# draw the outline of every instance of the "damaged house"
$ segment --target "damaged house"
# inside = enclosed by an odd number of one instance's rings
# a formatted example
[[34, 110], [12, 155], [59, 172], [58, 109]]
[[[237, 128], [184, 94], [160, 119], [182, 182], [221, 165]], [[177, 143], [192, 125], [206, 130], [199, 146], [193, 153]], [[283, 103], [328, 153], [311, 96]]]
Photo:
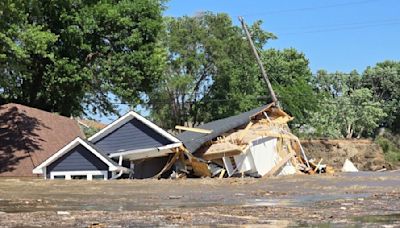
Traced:
[[208, 163], [208, 171], [204, 169], [200, 173], [201, 176], [241, 176], [245, 175], [259, 177], [279, 175], [287, 175], [302, 172], [308, 173], [317, 172], [325, 172], [326, 165], [316, 164], [309, 162], [302, 148], [298, 138], [290, 132], [286, 122], [293, 120], [293, 118], [272, 103], [271, 104], [260, 107], [238, 115], [210, 122], [191, 129], [187, 127], [186, 131], [176, 136], [184, 143], [188, 151], [196, 157]]
[[169, 173], [163, 168], [170, 163], [171, 154], [175, 154], [182, 143], [176, 138], [150, 121], [136, 113], [131, 111], [107, 126], [87, 140], [78, 137], [58, 151], [52, 156], [34, 169], [33, 173], [38, 174], [42, 174], [44, 178], [55, 179], [114, 179], [122, 177], [127, 177], [139, 179], [165, 175], [169, 177]]

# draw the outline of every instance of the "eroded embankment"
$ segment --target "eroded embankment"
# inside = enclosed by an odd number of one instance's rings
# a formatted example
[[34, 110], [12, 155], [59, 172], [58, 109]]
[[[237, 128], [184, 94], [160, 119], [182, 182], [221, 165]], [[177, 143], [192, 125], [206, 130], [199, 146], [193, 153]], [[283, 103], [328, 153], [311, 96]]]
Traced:
[[309, 158], [315, 158], [318, 162], [319, 158], [323, 158], [323, 163], [333, 166], [337, 170], [341, 169], [345, 160], [346, 159], [350, 159], [356, 166], [359, 170], [366, 171], [376, 171], [384, 168], [391, 169], [391, 165], [385, 161], [384, 155], [381, 147], [370, 140], [336, 140], [316, 139], [311, 140], [302, 140], [301, 142], [308, 157]]

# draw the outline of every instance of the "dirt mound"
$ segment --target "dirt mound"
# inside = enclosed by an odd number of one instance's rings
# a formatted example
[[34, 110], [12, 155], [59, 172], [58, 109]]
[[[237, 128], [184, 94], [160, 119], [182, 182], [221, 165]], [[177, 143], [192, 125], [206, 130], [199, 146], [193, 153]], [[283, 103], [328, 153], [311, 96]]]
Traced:
[[392, 167], [385, 160], [381, 147], [370, 140], [328, 140], [323, 139], [319, 140], [302, 140], [301, 142], [309, 159], [314, 157], [318, 162], [320, 158], [323, 158], [323, 162], [332, 166], [337, 170], [341, 169], [346, 158], [349, 158], [360, 171], [375, 171], [384, 168], [390, 169]]

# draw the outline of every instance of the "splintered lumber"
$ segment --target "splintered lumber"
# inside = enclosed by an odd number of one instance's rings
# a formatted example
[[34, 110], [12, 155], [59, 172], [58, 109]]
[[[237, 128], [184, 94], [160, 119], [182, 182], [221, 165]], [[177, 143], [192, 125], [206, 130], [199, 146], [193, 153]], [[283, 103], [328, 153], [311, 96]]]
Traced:
[[223, 178], [226, 172], [226, 171], [227, 170], [223, 169], [220, 174], [219, 177], [219, 179]]
[[166, 171], [169, 170], [172, 166], [178, 159], [181, 153], [180, 151], [176, 150], [176, 153], [174, 155], [161, 171], [156, 175], [153, 177], [157, 179]]
[[315, 167], [314, 172], [317, 172], [318, 169], [321, 164], [321, 163], [323, 159], [322, 157]]
[[269, 172], [264, 175], [263, 176], [263, 177], [267, 177], [274, 176], [276, 172], [284, 166], [292, 157], [296, 155], [294, 152], [292, 152], [288, 154], [273, 167]]
[[278, 124], [288, 124], [286, 123], [294, 119], [294, 117], [286, 116], [282, 116], [280, 117], [279, 117], [275, 119], [271, 120], [271, 123]]
[[249, 122], [245, 129], [242, 131], [241, 132], [238, 139], [241, 141], [245, 135], [246, 135], [253, 124], [253, 122]]
[[192, 167], [195, 175], [201, 177], [210, 177], [212, 176], [207, 164], [203, 162], [197, 161], [196, 159], [192, 159], [191, 164]]
[[199, 128], [195, 128], [187, 127], [177, 125], [176, 124], [175, 129], [189, 131], [199, 133], [209, 134], [212, 133], [212, 130], [203, 129]]
[[203, 154], [203, 158], [207, 160], [211, 160], [218, 159], [224, 157], [229, 157], [237, 155], [241, 153], [243, 153], [242, 152], [241, 148], [237, 145], [227, 142], [219, 142], [221, 143], [213, 144], [211, 145], [207, 151]]
[[292, 135], [284, 134], [268, 131], [262, 130], [260, 131], [256, 130], [252, 130], [252, 133], [257, 134], [259, 136], [271, 137], [278, 138], [292, 139], [295, 140], [298, 138]]

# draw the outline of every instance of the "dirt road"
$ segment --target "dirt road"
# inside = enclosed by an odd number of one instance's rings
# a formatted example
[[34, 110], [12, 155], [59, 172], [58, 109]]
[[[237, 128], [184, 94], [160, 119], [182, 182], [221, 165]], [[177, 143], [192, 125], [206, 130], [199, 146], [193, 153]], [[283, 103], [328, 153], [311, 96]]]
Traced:
[[0, 179], [0, 226], [12, 227], [17, 226], [76, 226], [85, 227], [95, 224], [104, 227], [192, 225], [249, 225], [261, 224], [274, 227], [327, 225], [344, 226], [369, 226], [373, 227], [387, 225], [393, 227], [400, 226], [400, 171], [398, 172], [363, 172], [350, 174], [320, 175], [309, 176], [304, 175], [263, 179], [246, 178], [222, 179], [153, 180], [82, 181], [54, 181], [23, 179]]

